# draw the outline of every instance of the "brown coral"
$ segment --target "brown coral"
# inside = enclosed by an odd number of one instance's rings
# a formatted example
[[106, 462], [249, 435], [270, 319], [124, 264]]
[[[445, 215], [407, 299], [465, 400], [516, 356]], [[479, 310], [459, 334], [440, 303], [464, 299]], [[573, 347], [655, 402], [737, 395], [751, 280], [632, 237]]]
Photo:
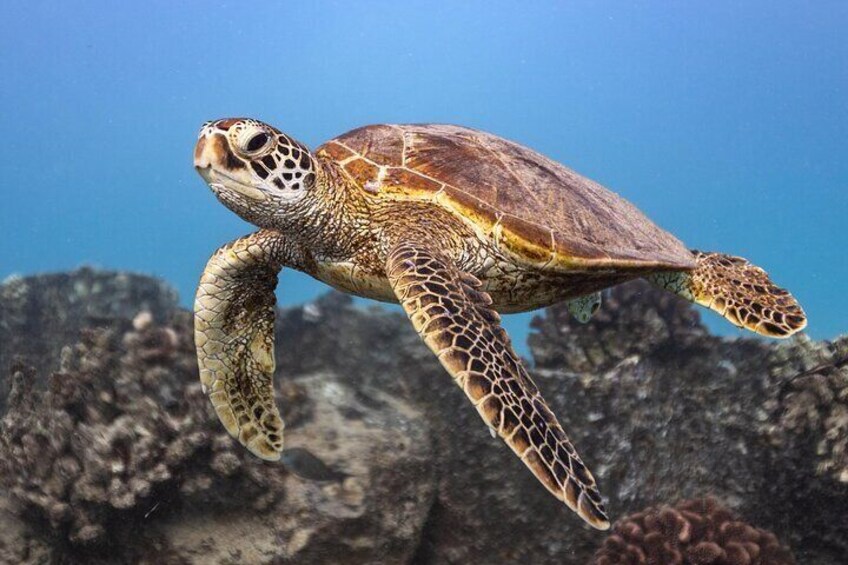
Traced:
[[599, 565], [772, 565], [794, 564], [795, 560], [787, 547], [782, 546], [773, 533], [743, 523], [713, 497], [681, 501], [675, 506], [652, 507], [621, 519], [595, 555], [592, 564]]
[[[63, 351], [60, 371], [51, 374], [45, 391], [33, 390], [35, 371], [20, 363], [15, 366], [0, 445], [0, 480], [23, 506], [77, 544], [101, 541], [109, 528], [125, 522], [122, 518], [155, 511], [160, 500], [199, 501], [208, 504], [249, 504], [261, 510], [273, 502], [285, 473], [280, 466], [265, 466], [229, 440], [210, 412], [197, 380], [189, 314], [180, 312], [171, 326], [157, 326], [150, 315], [142, 312], [132, 323], [116, 322], [111, 329], [84, 330], [82, 342]], [[237, 501], [227, 500], [234, 487], [240, 493]]]

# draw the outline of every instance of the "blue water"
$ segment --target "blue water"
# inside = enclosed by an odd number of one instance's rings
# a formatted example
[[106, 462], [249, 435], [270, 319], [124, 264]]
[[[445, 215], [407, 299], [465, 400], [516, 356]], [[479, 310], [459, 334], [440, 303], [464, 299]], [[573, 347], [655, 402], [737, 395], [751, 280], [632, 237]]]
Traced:
[[[3, 133], [0, 137], [0, 275], [60, 270], [86, 264], [158, 274], [176, 285], [188, 305], [204, 261], [217, 246], [252, 229], [219, 204], [190, 166], [197, 127], [207, 119], [236, 115], [254, 116], [274, 124], [311, 146], [355, 126], [377, 122], [450, 122], [484, 129], [527, 144], [620, 192], [692, 247], [740, 254], [767, 268], [778, 282], [790, 288], [808, 310], [811, 335], [825, 338], [846, 330], [846, 219], [848, 215], [848, 4], [841, 2], [596, 3], [434, 2], [270, 2], [87, 2], [5, 2], [0, 20], [0, 99]], [[325, 288], [300, 273], [285, 272], [278, 292], [282, 304], [305, 301]], [[528, 315], [506, 319], [517, 344], [525, 342]], [[732, 334], [736, 330], [706, 314], [714, 326]]]

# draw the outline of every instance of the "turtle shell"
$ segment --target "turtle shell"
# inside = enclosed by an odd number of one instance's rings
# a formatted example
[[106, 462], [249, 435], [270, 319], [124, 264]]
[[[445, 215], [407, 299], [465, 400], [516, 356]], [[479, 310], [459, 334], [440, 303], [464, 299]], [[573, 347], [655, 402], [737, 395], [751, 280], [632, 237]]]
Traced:
[[365, 191], [380, 197], [430, 200], [445, 207], [506, 249], [531, 262], [547, 266], [573, 269], [578, 267], [685, 269], [694, 268], [693, 255], [679, 240], [653, 223], [631, 203], [597, 183], [530, 149], [488, 133], [451, 125], [374, 125], [358, 128], [327, 142], [316, 150], [319, 156], [337, 161]]

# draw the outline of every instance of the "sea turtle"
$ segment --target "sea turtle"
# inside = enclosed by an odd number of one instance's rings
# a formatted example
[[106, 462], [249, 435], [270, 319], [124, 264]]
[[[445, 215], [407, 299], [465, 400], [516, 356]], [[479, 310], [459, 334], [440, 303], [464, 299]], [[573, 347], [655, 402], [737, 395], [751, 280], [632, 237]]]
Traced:
[[771, 337], [788, 337], [807, 324], [802, 309], [788, 292], [774, 285], [763, 270], [738, 257], [689, 250], [678, 239], [656, 226], [630, 203], [596, 183], [527, 148], [484, 132], [451, 125], [371, 125], [350, 131], [312, 150], [273, 127], [253, 119], [233, 118], [204, 123], [194, 151], [194, 166], [224, 205], [261, 229], [221, 247], [210, 259], [201, 278], [195, 302], [195, 336], [202, 384], [225, 428], [252, 452], [265, 460], [279, 460], [283, 446], [283, 422], [275, 404], [272, 384], [275, 365], [273, 335], [276, 277], [283, 266], [300, 270], [342, 291], [377, 300], [400, 303], [420, 336], [468, 397], [492, 432], [502, 438], [548, 490], [594, 527], [605, 530], [610, 525], [596, 483], [520, 361], [499, 321], [498, 312], [520, 312], [572, 300], [571, 310], [584, 321], [599, 306], [599, 290], [640, 277], [718, 312], [737, 325]]

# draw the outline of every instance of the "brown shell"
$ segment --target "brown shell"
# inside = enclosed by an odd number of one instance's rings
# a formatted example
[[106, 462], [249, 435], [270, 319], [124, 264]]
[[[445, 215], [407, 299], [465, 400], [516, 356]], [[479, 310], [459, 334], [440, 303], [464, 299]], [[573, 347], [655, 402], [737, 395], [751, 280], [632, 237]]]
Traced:
[[327, 142], [318, 149], [319, 156], [336, 160], [368, 192], [388, 197], [426, 199], [439, 203], [494, 237], [498, 244], [534, 263], [565, 267], [661, 268], [690, 269], [694, 267], [693, 254], [676, 238], [653, 223], [631, 203], [598, 184], [530, 149], [487, 133], [457, 126], [456, 125], [375, 125], [358, 128]]

